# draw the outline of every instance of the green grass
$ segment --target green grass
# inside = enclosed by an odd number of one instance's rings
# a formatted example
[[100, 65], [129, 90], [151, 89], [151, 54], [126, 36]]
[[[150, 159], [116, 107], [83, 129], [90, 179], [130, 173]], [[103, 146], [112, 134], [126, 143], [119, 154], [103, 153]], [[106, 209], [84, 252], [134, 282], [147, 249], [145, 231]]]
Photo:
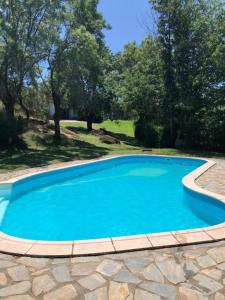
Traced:
[[217, 157], [225, 158], [225, 154], [202, 152], [189, 150], [167, 149], [151, 149], [144, 147], [135, 140], [134, 136], [133, 121], [106, 121], [101, 124], [94, 124], [94, 129], [105, 128], [113, 136], [121, 141], [121, 144], [108, 145], [102, 143], [99, 139], [99, 137], [87, 131], [85, 122], [62, 122], [61, 126], [75, 133], [76, 139], [73, 139], [64, 137], [61, 145], [57, 146], [52, 144], [52, 132], [43, 132], [40, 126], [29, 128], [23, 136], [23, 140], [27, 146], [22, 149], [5, 150], [0, 152], [0, 173], [33, 167], [39, 167], [55, 163], [76, 160], [99, 158], [105, 155], [114, 154], [146, 154], [148, 153], [166, 155], [183, 155], [188, 156], [192, 155], [196, 156]]
[[[98, 124], [94, 124], [93, 127], [95, 129], [103, 128], [110, 132], [122, 134], [126, 135], [130, 137], [134, 137], [134, 125], [133, 121], [128, 121], [124, 120], [114, 121], [108, 120]], [[79, 122], [76, 122], [72, 123], [72, 127], [77, 128], [85, 128], [86, 130], [86, 122], [81, 122], [83, 121]], [[71, 126], [71, 122], [61, 122], [61, 125], [64, 127], [69, 127]]]

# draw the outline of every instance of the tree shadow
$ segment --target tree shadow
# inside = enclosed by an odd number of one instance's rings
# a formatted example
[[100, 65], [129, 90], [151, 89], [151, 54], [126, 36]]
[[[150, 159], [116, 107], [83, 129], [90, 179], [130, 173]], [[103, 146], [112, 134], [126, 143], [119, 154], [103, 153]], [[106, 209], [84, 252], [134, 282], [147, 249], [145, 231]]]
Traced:
[[200, 149], [196, 149], [182, 148], [178, 148], [180, 149], [176, 149], [179, 156], [179, 153], [181, 153], [181, 155], [187, 155], [199, 157], [216, 158], [223, 158], [224, 160], [225, 154], [225, 153], [221, 152], [216, 152], [208, 150]]
[[87, 128], [76, 126], [78, 127], [66, 126], [66, 130], [67, 129], [77, 134], [82, 134], [87, 135], [92, 134], [91, 132], [86, 129]]
[[123, 142], [128, 145], [133, 146], [142, 146], [134, 137], [128, 136], [124, 134], [120, 133], [109, 132], [109, 136], [110, 135], [115, 138]]
[[[129, 136], [125, 134], [112, 132], [107, 130], [105, 130], [107, 135], [109, 135], [119, 140], [125, 144], [132, 146], [138, 147], [136, 146], [143, 146], [133, 137]], [[91, 132], [89, 132], [86, 128], [80, 127], [74, 127], [68, 126], [65, 128], [77, 134], [83, 134], [88, 135], [92, 134], [96, 136], [98, 136]]]
[[67, 162], [73, 160], [79, 160], [92, 159], [100, 157], [108, 154], [108, 149], [103, 147], [99, 147], [89, 143], [81, 141], [74, 141], [72, 145], [68, 146], [56, 146], [52, 145], [42, 150], [38, 149], [26, 149], [14, 150], [2, 151], [0, 161], [0, 170], [13, 170], [22, 167], [41, 167], [59, 161], [63, 162]]

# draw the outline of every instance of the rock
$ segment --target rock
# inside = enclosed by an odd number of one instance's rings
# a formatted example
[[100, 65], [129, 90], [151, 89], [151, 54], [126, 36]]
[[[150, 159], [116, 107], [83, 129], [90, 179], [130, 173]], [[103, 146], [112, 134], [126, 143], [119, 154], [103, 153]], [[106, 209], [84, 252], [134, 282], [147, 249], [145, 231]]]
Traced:
[[181, 265], [176, 263], [175, 259], [174, 258], [170, 258], [161, 262], [155, 262], [162, 273], [171, 283], [176, 284], [182, 282], [183, 282], [186, 280], [184, 271], [183, 270]]
[[49, 259], [41, 258], [22, 257], [20, 257], [17, 261], [21, 264], [27, 266], [34, 267], [32, 268], [40, 269], [45, 268], [47, 264], [49, 261]]
[[223, 288], [223, 286], [219, 283], [212, 279], [206, 276], [199, 274], [197, 274], [193, 279], [197, 281], [199, 287], [203, 288], [204, 291], [210, 295], [214, 293]]
[[93, 134], [96, 135], [100, 136], [109, 134], [109, 133], [106, 129], [102, 128], [98, 129], [93, 130]]
[[29, 273], [27, 267], [23, 266], [24, 265], [20, 265], [18, 266], [17, 266], [7, 269], [7, 271], [9, 275], [12, 279], [14, 281], [22, 281], [29, 280], [30, 276], [29, 278]]
[[218, 263], [220, 263], [225, 262], [225, 247], [220, 247], [216, 248], [213, 248], [207, 251], [208, 254]]
[[43, 269], [36, 271], [30, 274], [33, 276], [39, 276], [49, 271], [49, 270], [50, 269], [47, 268]]
[[2, 272], [1, 274], [0, 272], [0, 286], [2, 286], [6, 285], [8, 280], [7, 279], [6, 275]]
[[67, 258], [56, 258], [52, 260], [52, 263], [53, 265], [58, 264], [65, 264], [69, 262], [69, 259]]
[[218, 264], [217, 267], [218, 268], [221, 270], [225, 270], [225, 263], [220, 263], [222, 264]]
[[131, 272], [138, 272], [142, 271], [145, 267], [147, 267], [152, 260], [148, 258], [142, 257], [138, 258], [137, 258], [126, 260], [125, 263], [127, 267], [128, 267]]
[[109, 277], [114, 275], [122, 268], [122, 264], [114, 261], [112, 260], [105, 259], [97, 268], [96, 271], [104, 275]]
[[207, 300], [208, 298], [206, 297], [201, 293], [192, 289], [191, 289], [184, 287], [180, 287], [179, 290], [178, 297], [179, 295], [179, 300]]
[[154, 260], [156, 262], [162, 262], [168, 259], [172, 258], [172, 256], [167, 254], [163, 254], [158, 252], [153, 252]]
[[91, 291], [96, 289], [100, 287], [106, 283], [106, 280], [100, 275], [96, 273], [90, 276], [85, 277], [79, 280], [78, 281], [79, 284], [85, 288], [91, 290]]
[[49, 275], [41, 275], [43, 276], [35, 277], [32, 284], [32, 291], [35, 296], [37, 296], [43, 293], [44, 293], [48, 292], [56, 286], [55, 282], [51, 279]]
[[86, 276], [91, 274], [95, 272], [96, 268], [98, 265], [98, 263], [96, 262], [92, 262], [88, 263], [89, 262], [85, 263], [81, 263], [75, 264], [72, 266], [72, 276]]
[[104, 287], [104, 288], [97, 289], [96, 291], [87, 293], [86, 295], [85, 293], [85, 300], [108, 300], [107, 290], [108, 289]]
[[182, 267], [185, 273], [187, 278], [188, 278], [196, 274], [199, 270], [199, 269], [194, 262], [193, 262], [189, 260], [187, 261], [185, 261], [182, 265]]
[[55, 290], [44, 295], [43, 298], [45, 300], [72, 300], [77, 297], [77, 292], [73, 285], [71, 284], [69, 284]]
[[146, 291], [144, 291], [140, 289], [136, 289], [135, 291], [134, 300], [160, 300], [161, 298], [160, 296], [156, 295], [153, 294]]
[[100, 262], [100, 258], [98, 257], [92, 256], [94, 257], [90, 256], [91, 257], [86, 256], [88, 257], [75, 257], [71, 258], [71, 262], [72, 264], [79, 263], [95, 262]]
[[217, 269], [203, 269], [205, 270], [201, 270], [201, 273], [210, 277], [218, 281], [221, 279], [222, 275], [222, 271]]
[[9, 261], [14, 259], [15, 258], [11, 255], [6, 254], [2, 253], [0, 253], [0, 260], [8, 260]]
[[185, 251], [186, 250], [183, 255], [186, 258], [191, 259], [195, 259], [200, 256], [204, 254], [206, 250], [204, 248], [200, 248], [188, 250], [187, 251], [185, 247]]
[[166, 298], [167, 299], [172, 300], [176, 299], [176, 289], [175, 287], [171, 285], [158, 283], [153, 282], [149, 282], [147, 283], [141, 283], [139, 287], [152, 293]]
[[128, 285], [125, 283], [120, 283], [112, 282], [111, 280], [109, 287], [109, 300], [124, 300], [129, 296], [129, 292]]
[[30, 288], [31, 287], [31, 283], [28, 281], [24, 281], [19, 283], [13, 284], [11, 285], [0, 289], [0, 298], [14, 295], [18, 295], [26, 293]]
[[197, 258], [197, 261], [200, 267], [206, 268], [216, 265], [216, 262], [208, 255], [204, 255], [206, 256], [201, 256]]
[[[146, 256], [149, 260], [149, 252], [148, 250], [144, 250], [140, 252], [139, 251], [135, 252], [131, 252], [121, 253], [105, 255], [104, 257], [109, 258], [107, 259], [118, 260], [126, 260], [126, 261], [130, 259], [139, 258], [143, 257], [146, 258]], [[150, 259], [152, 259], [151, 257]]]
[[215, 295], [215, 300], [225, 300], [225, 292], [224, 290], [223, 294], [219, 292], [218, 291]]
[[141, 282], [141, 280], [134, 274], [130, 272], [126, 271], [120, 271], [119, 274], [118, 272], [114, 278], [115, 281], [129, 283], [137, 284]]
[[27, 295], [21, 295], [11, 296], [3, 299], [6, 300], [36, 300], [34, 298], [29, 295], [25, 294]]
[[17, 266], [15, 265], [17, 264], [11, 261], [4, 260], [0, 260], [0, 269], [5, 269], [13, 266]]
[[52, 273], [54, 277], [57, 281], [61, 283], [68, 282], [72, 281], [68, 267], [65, 265], [58, 265], [52, 269]]
[[100, 140], [102, 143], [111, 144], [120, 144], [120, 141], [117, 139], [109, 135], [102, 135], [101, 137], [100, 135]]
[[163, 276], [157, 267], [153, 264], [150, 265], [145, 269], [144, 270], [142, 273], [143, 276], [148, 280], [157, 282], [162, 283], [164, 283], [164, 278]]

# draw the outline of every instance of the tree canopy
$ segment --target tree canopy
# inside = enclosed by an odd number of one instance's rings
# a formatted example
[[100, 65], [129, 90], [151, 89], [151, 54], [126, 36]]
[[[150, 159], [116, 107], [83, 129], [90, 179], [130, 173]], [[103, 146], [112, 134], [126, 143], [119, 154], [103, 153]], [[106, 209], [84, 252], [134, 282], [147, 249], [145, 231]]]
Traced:
[[135, 136], [142, 143], [151, 147], [186, 147], [225, 151], [225, 9], [223, 0], [149, 0], [149, 4], [153, 7], [156, 17], [157, 32], [153, 35], [149, 34], [139, 46], [134, 42], [127, 44], [122, 52], [112, 54], [105, 43], [104, 30], [110, 30], [110, 25], [106, 23], [103, 15], [98, 12], [98, 0], [71, 0], [67, 1], [53, 0], [0, 0], [0, 100], [3, 105], [6, 122], [9, 129], [8, 143], [16, 143], [20, 129], [17, 111], [29, 121], [29, 117], [49, 119], [49, 105], [54, 104], [54, 142], [60, 143], [60, 121], [63, 108], [72, 109], [78, 118], [87, 121], [87, 129], [91, 131], [93, 122], [104, 119], [131, 119], [135, 121]]

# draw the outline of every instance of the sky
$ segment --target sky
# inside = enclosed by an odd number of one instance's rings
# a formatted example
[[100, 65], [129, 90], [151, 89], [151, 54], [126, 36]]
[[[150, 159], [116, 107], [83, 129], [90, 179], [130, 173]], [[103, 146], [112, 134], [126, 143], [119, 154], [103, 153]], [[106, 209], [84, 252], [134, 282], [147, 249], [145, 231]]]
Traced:
[[149, 32], [154, 30], [153, 14], [149, 5], [148, 0], [100, 0], [100, 2], [98, 10], [103, 13], [103, 15], [107, 22], [112, 25], [112, 30], [105, 31], [106, 41], [107, 44], [114, 53], [123, 50], [125, 44], [129, 42], [135, 41], [139, 44], [148, 34]]

